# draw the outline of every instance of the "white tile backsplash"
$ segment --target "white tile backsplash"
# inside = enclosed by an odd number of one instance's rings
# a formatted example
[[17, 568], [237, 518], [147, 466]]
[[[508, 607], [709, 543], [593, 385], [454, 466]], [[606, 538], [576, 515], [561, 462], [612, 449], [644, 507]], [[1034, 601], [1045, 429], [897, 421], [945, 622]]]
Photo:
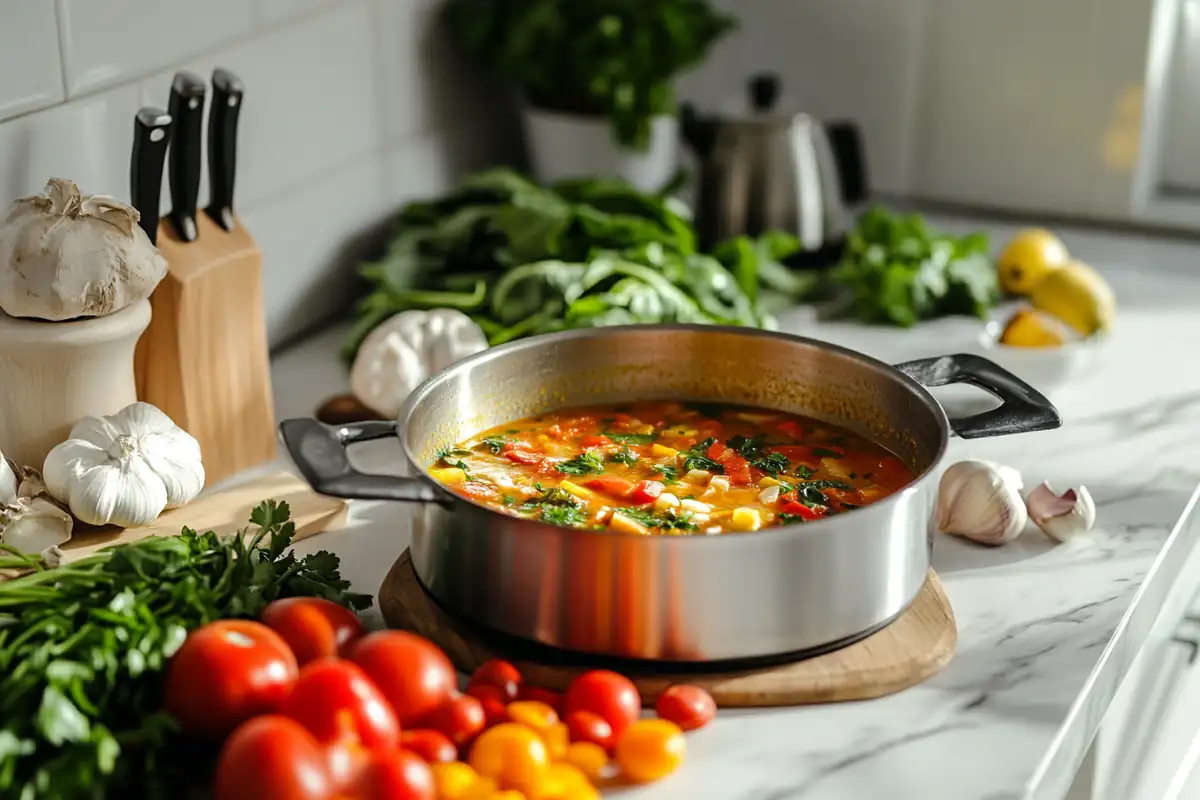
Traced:
[[64, 96], [56, 17], [53, 4], [44, 0], [6, 0], [0, 12], [0, 120], [61, 102]]

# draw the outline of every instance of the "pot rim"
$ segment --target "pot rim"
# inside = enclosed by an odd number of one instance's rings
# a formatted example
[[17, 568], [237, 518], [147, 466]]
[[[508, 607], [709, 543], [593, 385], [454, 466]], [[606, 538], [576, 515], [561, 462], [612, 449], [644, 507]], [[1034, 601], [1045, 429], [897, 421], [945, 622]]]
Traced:
[[[928, 466], [901, 489], [869, 505], [817, 521], [773, 526], [757, 530], [718, 535], [645, 536], [602, 529], [589, 529], [555, 525], [539, 520], [520, 518], [523, 523], [584, 535], [614, 536], [632, 539], [671, 542], [694, 540], [719, 541], [731, 535], [738, 538], [767, 535], [816, 536], [835, 527], [849, 514], [894, 505], [917, 492], [920, 484], [929, 478], [944, 458], [950, 440], [950, 425], [943, 407], [922, 384], [892, 365], [850, 348], [824, 341], [781, 331], [736, 326], [687, 323], [643, 323], [638, 324], [572, 329], [537, 335], [487, 348], [457, 361], [426, 379], [409, 395], [397, 418], [400, 446], [407, 462], [418, 470], [420, 478], [445, 491], [440, 483], [429, 476], [427, 467], [415, 459], [406, 434], [407, 421], [418, 406], [434, 388], [454, 375], [496, 355], [538, 349], [550, 343], [573, 339], [602, 337], [624, 331], [651, 329], [664, 332], [729, 333], [755, 338], [772, 339], [794, 345], [811, 345], [857, 360], [899, 382], [919, 397], [938, 419], [940, 439]], [[509, 517], [492, 507], [455, 493], [445, 492], [453, 501], [470, 504], [491, 514]]]

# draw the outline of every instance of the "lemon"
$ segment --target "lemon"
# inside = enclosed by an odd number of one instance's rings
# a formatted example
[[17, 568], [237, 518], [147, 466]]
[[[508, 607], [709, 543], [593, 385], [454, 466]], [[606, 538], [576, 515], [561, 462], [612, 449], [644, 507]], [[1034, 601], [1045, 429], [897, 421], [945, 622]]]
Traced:
[[998, 277], [1002, 288], [1008, 293], [1018, 295], [1029, 295], [1035, 286], [1051, 271], [1065, 264], [1069, 259], [1068, 251], [1062, 241], [1050, 231], [1038, 227], [1019, 231], [1009, 242], [997, 260]]
[[1115, 295], [1106, 280], [1095, 270], [1083, 262], [1072, 260], [1060, 268], [1051, 270], [1034, 286], [1029, 299], [1033, 306], [1060, 319], [1084, 337], [1108, 330], [1112, 325], [1116, 311]]
[[1014, 313], [1005, 326], [999, 338], [1000, 343], [1010, 346], [1025, 347], [1054, 347], [1061, 346], [1069, 340], [1071, 333], [1061, 321], [1051, 315], [1029, 308], [1023, 308]]

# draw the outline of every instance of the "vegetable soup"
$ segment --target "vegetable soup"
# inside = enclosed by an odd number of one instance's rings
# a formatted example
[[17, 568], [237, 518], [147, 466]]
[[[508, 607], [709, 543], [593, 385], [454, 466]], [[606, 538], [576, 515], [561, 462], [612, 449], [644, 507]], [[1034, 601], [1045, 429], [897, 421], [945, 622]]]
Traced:
[[656, 402], [562, 410], [500, 425], [440, 453], [429, 474], [458, 494], [510, 514], [557, 525], [610, 530], [632, 534], [720, 534], [816, 520], [874, 502], [902, 488], [914, 478], [913, 472], [898, 458], [876, 444], [845, 429], [784, 412], [719, 404]]

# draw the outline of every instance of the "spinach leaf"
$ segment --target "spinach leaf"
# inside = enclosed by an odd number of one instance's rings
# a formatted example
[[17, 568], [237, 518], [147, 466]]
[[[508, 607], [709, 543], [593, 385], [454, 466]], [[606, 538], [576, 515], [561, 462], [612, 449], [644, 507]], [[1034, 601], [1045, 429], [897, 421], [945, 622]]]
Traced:
[[717, 440], [711, 437], [692, 446], [684, 455], [683, 465], [685, 470], [705, 470], [715, 474], [724, 474], [724, 466], [707, 456], [707, 451]]
[[652, 443], [656, 438], [655, 434], [640, 434], [612, 432], [606, 432], [605, 435], [617, 442], [628, 444], [643, 445]]
[[604, 467], [600, 456], [595, 450], [588, 450], [573, 458], [555, 465], [558, 471], [566, 474], [579, 475], [594, 473], [603, 473]]
[[609, 460], [616, 463], [620, 463], [629, 466], [636, 464], [638, 460], [638, 456], [627, 447], [609, 456]]
[[498, 435], [484, 437], [481, 441], [480, 444], [490, 450], [492, 454], [498, 455], [502, 450], [506, 444], [512, 441], [506, 437]]
[[648, 509], [623, 508], [615, 512], [651, 528], [666, 530], [696, 531], [699, 527], [691, 521], [689, 512], [680, 512], [676, 509], [669, 509], [661, 512]]
[[661, 476], [664, 483], [668, 485], [678, 483], [678, 470], [676, 466], [672, 464], [657, 464], [652, 467], [653, 471]]

